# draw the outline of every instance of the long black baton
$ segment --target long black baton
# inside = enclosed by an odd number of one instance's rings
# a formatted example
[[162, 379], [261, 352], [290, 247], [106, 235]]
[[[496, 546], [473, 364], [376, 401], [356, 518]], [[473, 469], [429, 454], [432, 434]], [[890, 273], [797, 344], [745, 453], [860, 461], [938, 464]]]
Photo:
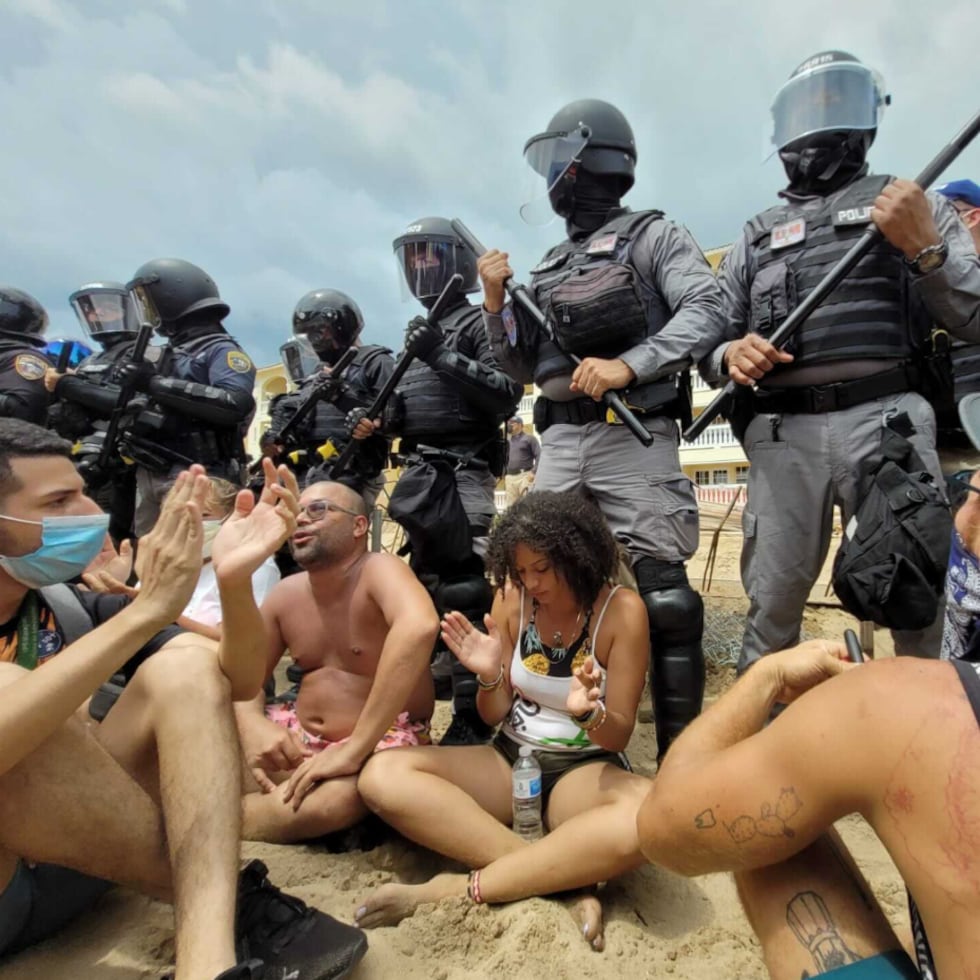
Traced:
[[[128, 404], [136, 392], [135, 384], [131, 382], [121, 386], [116, 403], [109, 420], [100, 452], [96, 464], [96, 473], [106, 473], [116, 450], [119, 437], [119, 430], [125, 415]], [[142, 323], [129, 356], [130, 362], [138, 366], [142, 363], [154, 330], [150, 324]]]
[[[392, 394], [414, 359], [414, 354], [405, 350], [400, 356], [391, 375], [381, 388], [375, 399], [367, 409], [364, 417], [373, 420], [382, 412]], [[459, 273], [453, 275], [440, 294], [426, 316], [426, 320], [433, 326], [437, 326], [448, 305], [459, 297], [464, 277]], [[345, 470], [351, 459], [360, 447], [360, 441], [351, 438], [331, 466], [331, 475], [334, 479]]]
[[[768, 342], [780, 349], [851, 270], [883, 237], [877, 226], [871, 225], [861, 237], [826, 275], [806, 298], [772, 334]], [[926, 189], [935, 181], [972, 141], [980, 130], [980, 112], [955, 136], [915, 179], [920, 188]], [[726, 407], [736, 390], [737, 384], [730, 380], [721, 391], [683, 433], [683, 437], [688, 443], [697, 438]]]
[[[545, 333], [548, 338], [572, 365], [577, 366], [582, 363], [582, 358], [563, 349], [557, 338], [547, 317], [538, 307], [526, 286], [516, 282], [511, 278], [504, 282], [505, 289], [515, 303], [527, 312]], [[625, 404], [617, 392], [610, 389], [603, 394], [601, 400], [644, 446], [650, 446], [654, 440], [653, 436]], [[451, 226], [464, 242], [478, 257], [483, 255], [487, 250], [462, 221], [453, 218]]]

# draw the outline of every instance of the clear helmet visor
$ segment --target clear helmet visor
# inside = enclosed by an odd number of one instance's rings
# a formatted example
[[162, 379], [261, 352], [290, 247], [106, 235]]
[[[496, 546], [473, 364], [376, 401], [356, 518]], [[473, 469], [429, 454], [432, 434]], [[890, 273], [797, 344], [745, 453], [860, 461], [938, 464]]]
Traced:
[[77, 318], [83, 330], [88, 337], [95, 340], [110, 334], [128, 333], [135, 334], [138, 330], [137, 314], [133, 300], [127, 292], [120, 290], [93, 291], [72, 294], [70, 301]]
[[778, 92], [771, 107], [772, 124], [767, 149], [769, 154], [805, 137], [825, 132], [873, 130], [878, 127], [888, 101], [881, 76], [863, 65], [850, 62], [832, 62], [791, 78]]
[[279, 349], [282, 362], [290, 379], [296, 384], [313, 374], [320, 371], [322, 363], [319, 357], [306, 337], [297, 336], [285, 342]]
[[139, 324], [148, 324], [157, 331], [163, 322], [147, 284], [141, 283], [130, 284], [129, 290]]
[[436, 298], [456, 272], [456, 243], [448, 240], [429, 239], [424, 240], [401, 242], [395, 246], [394, 253], [399, 272], [402, 300]]
[[524, 151], [525, 160], [528, 166], [525, 173], [525, 187], [521, 197], [524, 202], [520, 208], [521, 217], [527, 223], [533, 225], [547, 225], [556, 218], [550, 199], [551, 192], [573, 164], [578, 161], [589, 140], [588, 129], [582, 128], [569, 133], [544, 133], [529, 140]]

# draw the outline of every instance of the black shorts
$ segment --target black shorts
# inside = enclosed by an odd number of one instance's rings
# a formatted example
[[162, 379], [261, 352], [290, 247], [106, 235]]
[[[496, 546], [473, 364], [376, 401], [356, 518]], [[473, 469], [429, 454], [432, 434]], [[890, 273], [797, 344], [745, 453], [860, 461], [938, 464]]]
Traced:
[[[542, 771], [542, 808], [546, 805], [550, 793], [560, 778], [568, 772], [576, 768], [595, 763], [609, 763], [625, 771], [632, 772], [631, 767], [624, 753], [618, 753], [607, 750], [600, 750], [588, 752], [543, 750], [535, 748], [534, 755]], [[493, 747], [506, 759], [511, 766], [518, 760], [521, 743], [516, 742], [502, 731], [497, 734], [492, 743]]]
[[92, 906], [95, 900], [112, 887], [113, 883], [56, 865], [40, 864], [32, 867], [20, 861], [12, 878], [0, 896], [0, 956], [19, 951], [52, 935]]

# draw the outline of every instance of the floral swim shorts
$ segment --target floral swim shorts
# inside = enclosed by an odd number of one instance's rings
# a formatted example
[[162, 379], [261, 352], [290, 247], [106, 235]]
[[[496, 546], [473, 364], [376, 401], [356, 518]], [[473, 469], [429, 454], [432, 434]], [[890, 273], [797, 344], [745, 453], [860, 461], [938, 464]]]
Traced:
[[[315, 752], [319, 752], [332, 746], [344, 744], [349, 740], [349, 736], [339, 740], [333, 741], [311, 733], [303, 728], [297, 716], [294, 702], [270, 704], [266, 706], [265, 713], [267, 719], [301, 737], [305, 746]], [[407, 712], [402, 712], [381, 738], [374, 751], [380, 751], [392, 748], [425, 745], [430, 744], [429, 727], [427, 722], [411, 721]]]

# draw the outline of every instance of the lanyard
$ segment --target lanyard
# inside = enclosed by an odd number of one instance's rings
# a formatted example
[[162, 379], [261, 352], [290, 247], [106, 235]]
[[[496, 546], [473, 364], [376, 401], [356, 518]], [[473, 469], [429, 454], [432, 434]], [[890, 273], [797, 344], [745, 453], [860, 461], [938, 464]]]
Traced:
[[39, 607], [37, 593], [31, 589], [27, 594], [21, 607], [17, 627], [17, 636], [18, 640], [16, 658], [15, 662], [20, 666], [32, 670], [38, 666]]

